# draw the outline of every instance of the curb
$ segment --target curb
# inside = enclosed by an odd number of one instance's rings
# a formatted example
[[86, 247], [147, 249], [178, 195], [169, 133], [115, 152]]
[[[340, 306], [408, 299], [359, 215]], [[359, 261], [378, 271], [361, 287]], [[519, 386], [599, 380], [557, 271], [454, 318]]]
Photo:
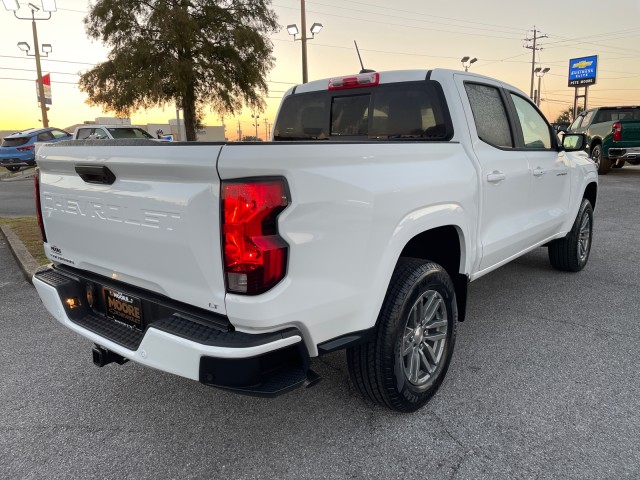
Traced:
[[40, 268], [40, 265], [32, 256], [18, 237], [9, 226], [1, 226], [0, 230], [4, 235], [15, 258], [26, 280], [30, 283], [32, 282], [32, 278], [35, 272]]

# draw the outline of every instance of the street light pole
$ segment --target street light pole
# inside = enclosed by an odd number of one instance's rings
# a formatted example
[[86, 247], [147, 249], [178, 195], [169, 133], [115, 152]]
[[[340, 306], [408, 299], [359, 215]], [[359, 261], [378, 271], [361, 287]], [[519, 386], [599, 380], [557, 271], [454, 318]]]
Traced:
[[302, 59], [303, 79], [303, 83], [308, 83], [307, 53], [307, 48], [306, 25], [305, 0], [301, 0], [301, 15], [302, 45]]
[[[38, 42], [36, 20], [49, 20], [53, 12], [57, 11], [55, 0], [42, 0], [42, 7], [43, 11], [48, 13], [47, 18], [36, 18], [35, 13], [41, 9], [32, 3], [27, 3], [28, 7], [31, 11], [31, 18], [18, 16], [17, 12], [20, 8], [20, 3], [16, 0], [2, 0], [6, 10], [11, 11], [17, 19], [24, 20], [31, 20], [35, 52], [36, 67], [37, 73], [37, 78], [39, 101], [41, 109], [43, 127], [48, 128], [49, 125], [48, 120], [46, 103], [44, 93], [44, 89], [40, 57], [40, 45]], [[46, 45], [50, 49], [44, 53], [48, 55], [52, 47], [48, 44], [42, 46], [43, 50]], [[29, 46], [25, 44], [27, 56], [31, 56], [29, 52]], [[20, 47], [25, 42], [21, 42], [17, 45]]]
[[539, 67], [534, 69], [534, 73], [538, 78], [538, 86], [537, 93], [535, 96], [535, 102], [538, 107], [540, 106], [541, 96], [541, 81], [542, 77], [551, 69], [549, 67], [543, 68]]
[[49, 126], [47, 112], [47, 110], [44, 93], [44, 88], [42, 76], [42, 72], [40, 58], [40, 51], [39, 53], [40, 46], [38, 42], [37, 30], [35, 18], [35, 11], [32, 7], [32, 26], [35, 54], [36, 66], [38, 81], [38, 87], [41, 111], [43, 127], [48, 128]]
[[302, 44], [302, 59], [303, 83], [307, 83], [308, 81], [307, 47], [307, 41], [315, 38], [315, 34], [319, 33], [324, 26], [320, 23], [313, 23], [310, 29], [312, 36], [307, 38], [306, 33], [306, 23], [305, 0], [301, 0], [301, 38], [295, 38], [300, 32], [295, 24], [288, 25], [287, 28], [288, 33], [294, 37], [294, 41], [301, 40]]

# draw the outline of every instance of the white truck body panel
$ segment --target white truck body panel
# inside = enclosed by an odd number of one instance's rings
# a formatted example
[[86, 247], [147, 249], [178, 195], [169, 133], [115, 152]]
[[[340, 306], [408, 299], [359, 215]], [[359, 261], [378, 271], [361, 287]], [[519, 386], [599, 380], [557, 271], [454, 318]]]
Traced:
[[[161, 146], [141, 147], [81, 146], [41, 151], [38, 161], [40, 166], [42, 210], [49, 241], [45, 246], [45, 253], [53, 261], [122, 281], [218, 313], [224, 313], [224, 288], [220, 240], [219, 181], [215, 166], [221, 146], [198, 147], [184, 145], [175, 150]], [[76, 164], [108, 166], [118, 178], [116, 185], [98, 185], [85, 183], [74, 170]]]

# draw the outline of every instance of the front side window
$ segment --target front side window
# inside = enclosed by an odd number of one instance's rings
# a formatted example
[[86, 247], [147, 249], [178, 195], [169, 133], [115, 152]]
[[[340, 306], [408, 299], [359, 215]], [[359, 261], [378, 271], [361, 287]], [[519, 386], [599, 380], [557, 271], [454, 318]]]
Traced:
[[90, 138], [95, 139], [107, 139], [109, 138], [107, 134], [103, 129], [99, 128], [95, 128]]
[[471, 83], [465, 83], [465, 88], [471, 107], [479, 139], [493, 146], [504, 148], [513, 148], [513, 140], [505, 107], [498, 88], [490, 86]]
[[59, 130], [52, 130], [51, 133], [55, 139], [63, 138], [64, 137], [69, 136], [69, 134], [67, 132]]
[[514, 103], [524, 138], [524, 147], [528, 149], [550, 149], [552, 144], [549, 126], [546, 121], [539, 112], [535, 109], [531, 103], [517, 95], [511, 93], [511, 97]]

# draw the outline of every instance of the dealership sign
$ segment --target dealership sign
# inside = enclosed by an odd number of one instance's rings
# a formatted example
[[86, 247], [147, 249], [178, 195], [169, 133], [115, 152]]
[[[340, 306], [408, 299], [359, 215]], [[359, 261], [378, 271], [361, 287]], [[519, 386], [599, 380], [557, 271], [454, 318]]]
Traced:
[[596, 83], [598, 56], [594, 54], [594, 56], [583, 57], [571, 59], [569, 63], [569, 72], [568, 87], [578, 87], [591, 85]]

